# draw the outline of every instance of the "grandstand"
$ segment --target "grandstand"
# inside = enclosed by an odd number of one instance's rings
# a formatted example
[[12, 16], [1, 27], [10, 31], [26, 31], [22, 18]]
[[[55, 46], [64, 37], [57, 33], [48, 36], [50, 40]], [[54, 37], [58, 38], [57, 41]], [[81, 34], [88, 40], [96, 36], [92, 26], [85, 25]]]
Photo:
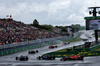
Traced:
[[22, 42], [34, 40], [39, 39], [50, 38], [54, 37], [56, 37], [60, 36], [51, 32], [49, 32], [45, 30], [43, 30], [39, 28], [34, 27], [28, 24], [25, 24], [19, 21], [16, 21], [11, 18], [5, 19], [7, 18], [2, 18], [4, 19], [0, 19], [0, 45], [9, 44]]

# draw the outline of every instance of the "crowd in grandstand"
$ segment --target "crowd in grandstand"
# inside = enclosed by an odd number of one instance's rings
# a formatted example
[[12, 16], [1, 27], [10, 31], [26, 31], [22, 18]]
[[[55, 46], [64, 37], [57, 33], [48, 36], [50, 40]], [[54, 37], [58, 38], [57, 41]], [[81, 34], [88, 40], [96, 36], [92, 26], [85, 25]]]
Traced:
[[6, 44], [10, 44], [15, 42], [16, 43], [21, 42], [34, 40], [39, 39], [49, 38], [54, 37], [55, 37], [59, 36], [51, 32], [49, 32], [45, 30], [40, 29], [27, 24], [25, 24], [21, 22], [19, 22], [9, 18], [10, 19], [0, 19], [0, 43], [1, 45]]

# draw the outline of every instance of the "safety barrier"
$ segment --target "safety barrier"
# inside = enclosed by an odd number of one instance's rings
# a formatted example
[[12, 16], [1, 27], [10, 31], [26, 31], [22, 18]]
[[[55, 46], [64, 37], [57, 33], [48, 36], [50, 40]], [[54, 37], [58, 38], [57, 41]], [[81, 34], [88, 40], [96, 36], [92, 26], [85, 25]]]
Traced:
[[58, 37], [51, 38], [39, 39], [31, 41], [22, 42], [9, 44], [7, 45], [0, 45], [0, 55], [5, 55], [13, 53], [22, 51], [31, 49], [40, 47], [48, 45], [58, 44], [59, 42], [59, 40], [66, 39], [70, 39], [73, 37], [60, 36]]
[[17, 52], [23, 51], [35, 48], [42, 47], [43, 46], [56, 44], [59, 42], [57, 41], [51, 41], [53, 42], [48, 42], [44, 43], [34, 44], [35, 45], [31, 44], [23, 45], [14, 47], [6, 48], [0, 50], [0, 55], [5, 55]]

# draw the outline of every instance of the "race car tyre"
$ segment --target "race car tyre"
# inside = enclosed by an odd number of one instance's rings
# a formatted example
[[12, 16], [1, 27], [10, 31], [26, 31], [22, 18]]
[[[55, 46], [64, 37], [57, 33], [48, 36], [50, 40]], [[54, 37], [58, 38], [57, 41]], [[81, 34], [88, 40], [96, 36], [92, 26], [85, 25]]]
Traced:
[[83, 60], [82, 56], [81, 58], [80, 56], [79, 60]]
[[67, 60], [71, 60], [71, 58], [67, 58]]
[[84, 56], [82, 54], [80, 57], [80, 60], [83, 60]]
[[30, 50], [28, 53], [30, 54]]
[[56, 46], [55, 46], [56, 48], [58, 47]]
[[53, 60], [55, 60], [55, 55], [52, 55]]
[[28, 57], [26, 55], [26, 60], [28, 60]]
[[59, 60], [62, 61], [62, 59]]
[[37, 57], [38, 60], [42, 60], [41, 59], [40, 55], [39, 57]]
[[53, 60], [55, 60], [55, 57], [53, 57]]
[[38, 53], [38, 50], [35, 51]]
[[18, 57], [16, 57], [16, 60], [18, 60]]

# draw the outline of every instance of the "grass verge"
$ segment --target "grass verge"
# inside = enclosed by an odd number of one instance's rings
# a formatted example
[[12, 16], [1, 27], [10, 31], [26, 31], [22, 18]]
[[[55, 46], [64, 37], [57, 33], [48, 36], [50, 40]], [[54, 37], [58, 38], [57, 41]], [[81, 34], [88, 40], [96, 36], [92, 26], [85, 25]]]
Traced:
[[[96, 45], [98, 46], [95, 46], [91, 48], [78, 48], [80, 49], [67, 48], [56, 51], [49, 53], [46, 54], [48, 55], [54, 55], [59, 58], [62, 57], [67, 56], [78, 55], [91, 56], [100, 56], [100, 45]], [[80, 37], [80, 35], [72, 39], [68, 40], [64, 40], [63, 42], [68, 42], [66, 41], [71, 42], [76, 42], [82, 40]], [[45, 53], [44, 55], [46, 55]]]
[[75, 42], [83, 40], [79, 37], [81, 36], [79, 34], [77, 37], [70, 39], [61, 40], [64, 42]]
[[54, 55], [59, 58], [67, 56], [78, 55], [84, 55], [85, 57], [90, 56], [100, 56], [100, 44], [99, 44], [97, 45], [96, 45], [91, 48], [85, 48], [73, 49], [69, 48], [63, 49], [49, 53], [43, 55]]
[[71, 40], [67, 41], [70, 42], [75, 42], [83, 40], [80, 38], [80, 35], [76, 37]]

